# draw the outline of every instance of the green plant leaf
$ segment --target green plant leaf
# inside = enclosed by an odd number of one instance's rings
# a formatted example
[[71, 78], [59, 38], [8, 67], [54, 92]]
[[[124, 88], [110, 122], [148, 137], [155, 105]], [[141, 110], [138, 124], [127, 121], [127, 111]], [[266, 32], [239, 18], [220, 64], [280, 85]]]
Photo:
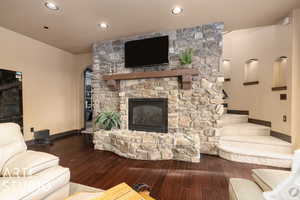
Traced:
[[96, 124], [100, 124], [105, 130], [111, 130], [113, 128], [120, 128], [121, 120], [120, 114], [117, 112], [102, 112], [96, 117], [95, 122]]
[[179, 58], [182, 65], [191, 64], [192, 62], [193, 53], [193, 49], [190, 48], [190, 49], [185, 50], [180, 56], [179, 54]]

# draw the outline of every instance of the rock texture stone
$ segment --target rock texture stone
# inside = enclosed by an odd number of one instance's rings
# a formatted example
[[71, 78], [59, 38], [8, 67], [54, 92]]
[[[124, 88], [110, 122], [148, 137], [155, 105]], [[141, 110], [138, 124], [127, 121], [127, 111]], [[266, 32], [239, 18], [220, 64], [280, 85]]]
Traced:
[[[222, 39], [223, 23], [215, 23], [191, 28], [179, 29], [174, 31], [155, 33], [146, 35], [120, 39], [120, 40], [95, 43], [93, 46], [93, 74], [94, 72], [93, 90], [94, 116], [103, 111], [117, 111], [121, 113], [122, 124], [120, 133], [124, 133], [128, 132], [128, 98], [168, 98], [168, 118], [169, 128], [168, 133], [163, 137], [174, 138], [182, 136], [194, 138], [196, 143], [201, 145], [194, 146], [190, 146], [190, 149], [182, 149], [179, 145], [177, 150], [172, 149], [172, 156], [170, 149], [161, 152], [161, 158], [180, 157], [185, 160], [190, 160], [195, 157], [188, 156], [184, 158], [183, 154], [196, 151], [196, 147], [203, 153], [214, 154], [218, 153], [217, 148], [218, 138], [215, 131], [217, 123], [223, 113], [222, 86], [223, 88], [222, 76], [219, 69], [222, 53]], [[157, 66], [141, 68], [124, 68], [124, 46], [125, 42], [133, 40], [155, 37], [169, 35], [169, 64]], [[184, 68], [191, 68], [198, 69], [200, 73], [192, 78], [192, 90], [182, 90], [176, 77], [172, 78], [129, 80], [124, 80], [120, 81], [120, 91], [112, 91], [108, 88], [106, 83], [102, 78], [103, 75], [118, 73], [126, 73], [144, 71], [154, 71], [176, 69], [181, 69]], [[193, 64], [186, 66], [180, 66], [179, 54], [189, 48], [193, 48]], [[126, 153], [127, 157], [137, 157], [133, 155], [139, 153], [139, 158], [155, 159], [159, 157], [158, 154], [149, 155], [145, 153], [147, 146], [143, 146], [132, 154]], [[98, 142], [95, 148], [104, 149], [103, 144], [107, 149], [112, 148], [111, 140], [102, 144]], [[122, 144], [118, 138], [118, 145], [132, 150], [132, 147], [126, 143]], [[141, 134], [145, 136], [148, 134]]]
[[167, 134], [152, 132], [133, 131], [123, 130], [114, 130], [110, 131], [100, 130], [95, 133], [94, 138], [95, 149], [101, 150], [110, 151], [122, 156], [133, 159], [146, 160], [177, 160], [191, 162], [200, 162], [200, 142], [199, 135], [173, 134]]
[[247, 154], [242, 154], [230, 151], [227, 151], [223, 149], [220, 149], [219, 152], [220, 157], [225, 159], [228, 160], [245, 163], [263, 165], [276, 167], [287, 168], [291, 168], [293, 159], [293, 154], [281, 157], [280, 156], [274, 157], [275, 156], [255, 155], [251, 155], [251, 153]]

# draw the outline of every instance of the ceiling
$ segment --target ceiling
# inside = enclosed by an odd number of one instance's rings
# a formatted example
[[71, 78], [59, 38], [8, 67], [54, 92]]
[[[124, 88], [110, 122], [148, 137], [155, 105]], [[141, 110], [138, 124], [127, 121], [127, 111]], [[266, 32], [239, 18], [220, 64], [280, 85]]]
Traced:
[[[191, 27], [196, 25], [223, 21], [227, 30], [233, 30], [273, 24], [289, 14], [292, 9], [300, 7], [300, 0], [53, 0], [62, 8], [59, 12], [49, 10], [44, 6], [45, 0], [0, 0], [0, 26], [7, 28], [75, 54], [90, 52], [92, 43], [97, 41], [101, 41], [139, 34], [173, 29], [183, 27]], [[175, 16], [171, 14], [171, 9], [177, 5], [184, 8], [184, 13]], [[96, 25], [103, 21], [108, 22], [111, 27], [106, 30], [100, 30]], [[42, 26], [48, 26], [50, 30], [44, 30]]]

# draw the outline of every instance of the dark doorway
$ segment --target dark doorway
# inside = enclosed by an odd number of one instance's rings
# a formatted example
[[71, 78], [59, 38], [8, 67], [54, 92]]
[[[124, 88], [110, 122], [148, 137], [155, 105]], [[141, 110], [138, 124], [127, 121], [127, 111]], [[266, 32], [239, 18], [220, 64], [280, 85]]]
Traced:
[[84, 71], [84, 129], [89, 129], [93, 128], [93, 109], [92, 92], [92, 81], [93, 73], [92, 69], [88, 68]]
[[13, 71], [0, 69], [0, 123], [8, 122], [12, 122], [17, 123], [23, 128], [23, 111], [22, 90], [22, 73], [20, 72]]

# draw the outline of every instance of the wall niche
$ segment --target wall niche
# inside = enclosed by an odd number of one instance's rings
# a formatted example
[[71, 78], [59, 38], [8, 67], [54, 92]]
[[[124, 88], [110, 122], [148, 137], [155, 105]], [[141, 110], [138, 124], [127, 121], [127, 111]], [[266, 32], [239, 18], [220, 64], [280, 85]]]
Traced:
[[284, 56], [282, 56], [275, 60], [275, 61], [273, 65], [273, 75], [272, 90], [275, 91], [283, 90], [287, 90], [287, 77], [288, 57]]
[[243, 85], [254, 85], [259, 84], [258, 77], [259, 63], [258, 59], [250, 59], [246, 61], [244, 69], [244, 81]]
[[227, 59], [224, 59], [222, 65], [221, 71], [224, 75], [225, 80], [226, 82], [231, 80], [231, 60]]

